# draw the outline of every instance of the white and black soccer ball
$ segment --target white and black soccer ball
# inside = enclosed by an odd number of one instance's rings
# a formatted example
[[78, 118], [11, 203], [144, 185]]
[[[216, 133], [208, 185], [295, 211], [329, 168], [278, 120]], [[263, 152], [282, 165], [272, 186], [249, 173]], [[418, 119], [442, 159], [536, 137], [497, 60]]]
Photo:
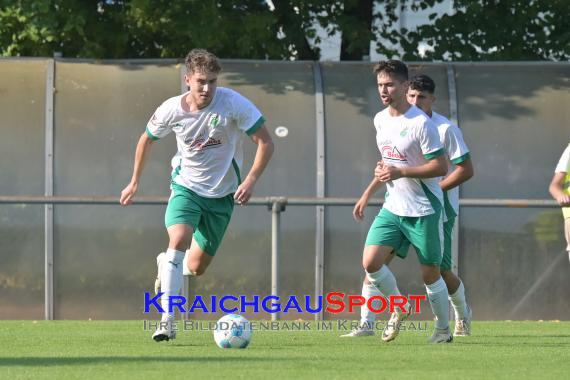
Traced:
[[228, 314], [219, 319], [217, 322], [216, 328], [214, 332], [214, 339], [217, 345], [221, 348], [245, 348], [250, 344], [252, 336], [251, 324], [245, 317], [234, 314]]

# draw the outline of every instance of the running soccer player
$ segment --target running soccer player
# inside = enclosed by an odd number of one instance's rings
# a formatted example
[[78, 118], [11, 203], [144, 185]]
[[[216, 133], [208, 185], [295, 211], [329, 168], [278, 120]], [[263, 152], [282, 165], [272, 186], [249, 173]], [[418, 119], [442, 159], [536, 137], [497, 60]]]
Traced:
[[[180, 157], [179, 164], [172, 176], [172, 190], [165, 214], [165, 224], [169, 238], [168, 250], [157, 257], [159, 283], [162, 291], [161, 304], [164, 310], [160, 326], [152, 337], [157, 342], [176, 338], [172, 327], [174, 313], [170, 311], [170, 296], [179, 296], [183, 281], [183, 269], [192, 275], [198, 276], [204, 273], [214, 257], [230, 221], [235, 202], [245, 204], [250, 199], [255, 185], [271, 158], [274, 148], [272, 140], [264, 124], [265, 119], [257, 108], [247, 99], [233, 90], [216, 86], [221, 67], [216, 56], [204, 49], [192, 49], [187, 56], [185, 81], [190, 90], [184, 94], [170, 98], [157, 108], [139, 139], [136, 149], [133, 173], [130, 183], [121, 191], [120, 202], [122, 206], [130, 204], [138, 188], [143, 167], [153, 142], [166, 136], [171, 132], [175, 133]], [[243, 157], [242, 137], [246, 133], [257, 146], [254, 162], [247, 176], [242, 177], [241, 168]], [[190, 252], [185, 260], [185, 252], [188, 248]]]
[[[381, 102], [387, 107], [375, 116], [374, 123], [377, 133], [376, 141], [382, 158], [374, 170], [374, 178], [362, 195], [352, 211], [355, 219], [362, 220], [367, 202], [384, 182], [387, 188], [386, 202], [370, 228], [363, 253], [363, 265], [368, 280], [386, 297], [401, 295], [394, 276], [387, 265], [396, 252], [407, 250], [410, 243], [415, 247], [421, 266], [421, 270], [431, 308], [436, 318], [436, 327], [428, 342], [433, 343], [451, 342], [453, 338], [449, 330], [447, 288], [440, 274], [443, 246], [443, 230], [442, 221], [443, 193], [439, 185], [439, 178], [445, 174], [447, 169], [443, 146], [439, 139], [437, 128], [423, 111], [407, 102], [406, 95], [408, 88], [408, 70], [403, 62], [396, 60], [380, 61], [374, 68]], [[398, 325], [410, 315], [411, 308], [408, 303], [403, 310], [396, 309], [382, 334], [382, 340], [389, 341], [395, 339], [399, 332]]]
[[[469, 150], [464, 140], [460, 129], [443, 116], [432, 110], [432, 106], [436, 99], [435, 94], [435, 83], [428, 75], [418, 75], [410, 80], [407, 96], [408, 102], [423, 110], [437, 126], [440, 139], [444, 146], [449, 166], [448, 173], [440, 182], [440, 186], [444, 192], [444, 246], [443, 259], [440, 268], [442, 276], [447, 286], [450, 300], [455, 312], [455, 325], [454, 336], [467, 336], [471, 334], [471, 310], [466, 301], [463, 282], [451, 270], [452, 266], [451, 249], [455, 219], [459, 211], [459, 191], [458, 186], [472, 177], [474, 172]], [[361, 322], [358, 328], [342, 337], [356, 337], [374, 335], [373, 324], [377, 315], [364, 306], [361, 309]], [[367, 300], [374, 296], [383, 296], [380, 292], [365, 279], [363, 286], [362, 295]], [[404, 257], [408, 252], [398, 252], [398, 256]]]

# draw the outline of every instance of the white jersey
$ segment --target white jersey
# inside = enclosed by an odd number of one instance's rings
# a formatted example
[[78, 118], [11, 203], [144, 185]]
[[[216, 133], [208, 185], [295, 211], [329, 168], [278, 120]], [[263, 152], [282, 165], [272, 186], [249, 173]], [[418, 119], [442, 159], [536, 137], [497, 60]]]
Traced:
[[[448, 175], [455, 169], [455, 165], [459, 164], [470, 158], [470, 152], [463, 138], [461, 130], [448, 119], [444, 116], [432, 111], [432, 115], [431, 119], [437, 127], [440, 139], [444, 147], [448, 162]], [[459, 211], [459, 187], [456, 187], [444, 192], [444, 206], [446, 218], [452, 218], [458, 215]]]
[[174, 182], [187, 188], [204, 197], [219, 198], [235, 192], [241, 180], [240, 174], [243, 157], [242, 137], [244, 133], [253, 134], [263, 125], [264, 119], [259, 110], [247, 99], [238, 93], [228, 88], [218, 87], [210, 104], [197, 112], [187, 112], [181, 107], [187, 93], [170, 98], [157, 108], [146, 128], [148, 136], [154, 140], [164, 137], [172, 131], [176, 136], [179, 155], [173, 158], [174, 171], [171, 177]]
[[[412, 105], [405, 114], [397, 117], [390, 116], [387, 108], [377, 114], [374, 119], [374, 123], [377, 133], [377, 144], [384, 163], [390, 165], [398, 167], [410, 167], [422, 165], [432, 159], [444, 154], [443, 146], [438, 135], [437, 128], [425, 113], [418, 108]], [[443, 208], [443, 193], [439, 185], [440, 177], [419, 179], [406, 177], [385, 183], [387, 187], [386, 200], [384, 206], [387, 210], [399, 216], [414, 217], [430, 215]]]

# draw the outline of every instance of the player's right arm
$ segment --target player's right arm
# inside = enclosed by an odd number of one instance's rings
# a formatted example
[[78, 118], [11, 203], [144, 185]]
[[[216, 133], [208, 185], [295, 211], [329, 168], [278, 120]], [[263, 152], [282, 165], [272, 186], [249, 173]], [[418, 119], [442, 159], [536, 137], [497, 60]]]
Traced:
[[120, 204], [124, 206], [132, 203], [132, 199], [136, 192], [149, 149], [152, 143], [168, 135], [172, 130], [172, 110], [176, 108], [181, 97], [173, 97], [164, 102], [156, 110], [146, 126], [146, 130], [140, 137], [136, 147], [133, 172], [131, 180], [121, 193], [120, 200]]
[[120, 204], [124, 206], [128, 205], [132, 203], [132, 199], [136, 192], [137, 191], [139, 182], [149, 149], [153, 141], [145, 131], [138, 140], [135, 155], [133, 172], [130, 183], [122, 190], [120, 198]]
[[553, 177], [551, 182], [549, 186], [549, 191], [553, 198], [557, 201], [560, 206], [565, 207], [570, 206], [570, 195], [564, 193], [563, 189], [563, 185], [567, 172], [556, 172]]
[[[353, 209], [353, 215], [354, 219], [358, 221], [362, 221], [364, 217], [364, 211], [371, 197], [376, 193], [383, 183], [374, 177], [363, 193]], [[377, 165], [382, 166], [381, 160]]]

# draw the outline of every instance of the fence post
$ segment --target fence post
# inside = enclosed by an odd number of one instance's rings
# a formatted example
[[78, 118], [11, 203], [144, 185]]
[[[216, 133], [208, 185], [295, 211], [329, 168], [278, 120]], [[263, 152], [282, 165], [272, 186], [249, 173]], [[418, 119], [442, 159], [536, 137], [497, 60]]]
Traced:
[[[44, 196], [49, 197], [53, 196], [54, 184], [54, 93], [55, 59], [50, 59], [47, 63], [46, 71], [45, 94], [45, 132], [44, 136], [45, 150], [44, 162], [45, 166], [44, 189]], [[44, 271], [45, 303], [44, 307], [46, 320], [54, 320], [54, 315], [53, 305], [54, 303], [54, 294], [53, 285], [54, 269], [53, 254], [54, 204], [44, 204], [44, 245], [45, 267]]]
[[[285, 210], [287, 201], [286, 198], [280, 197], [272, 198], [268, 206], [272, 214], [271, 241], [271, 294], [278, 297], [280, 293], [280, 284], [279, 277], [280, 267], [279, 263], [280, 259], [280, 240], [281, 236], [280, 225], [280, 220], [281, 212]], [[276, 321], [280, 319], [280, 313], [278, 312], [271, 315], [272, 321]]]
[[[316, 151], [317, 155], [316, 160], [317, 164], [316, 193], [316, 197], [323, 198], [326, 196], [325, 187], [326, 182], [325, 137], [325, 127], [323, 85], [322, 74], [319, 62], [314, 62], [313, 67], [315, 90], [316, 116]], [[314, 307], [318, 307], [318, 297], [324, 293], [324, 273], [325, 229], [325, 205], [316, 205], [316, 212], [315, 262], [315, 298]], [[323, 312], [322, 310], [315, 314], [315, 320], [323, 320]]]
[[[450, 121], [456, 125], [458, 125], [458, 110], [457, 93], [454, 68], [452, 64], [447, 64], [447, 71], [448, 87], [449, 97]], [[459, 214], [455, 220], [455, 225], [452, 234], [452, 272], [457, 275], [459, 270]]]

